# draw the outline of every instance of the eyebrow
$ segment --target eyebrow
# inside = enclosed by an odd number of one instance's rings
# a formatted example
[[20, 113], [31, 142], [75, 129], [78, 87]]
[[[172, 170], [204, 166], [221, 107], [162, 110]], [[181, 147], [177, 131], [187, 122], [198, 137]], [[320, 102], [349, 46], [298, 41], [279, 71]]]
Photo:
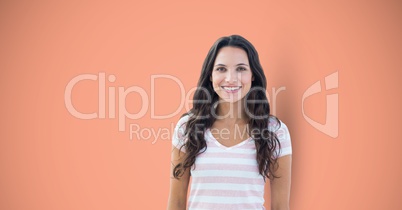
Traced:
[[[235, 66], [238, 66], [243, 65], [247, 66], [249, 65], [242, 63], [240, 63]], [[221, 64], [217, 64], [214, 66], [225, 66], [227, 65]]]

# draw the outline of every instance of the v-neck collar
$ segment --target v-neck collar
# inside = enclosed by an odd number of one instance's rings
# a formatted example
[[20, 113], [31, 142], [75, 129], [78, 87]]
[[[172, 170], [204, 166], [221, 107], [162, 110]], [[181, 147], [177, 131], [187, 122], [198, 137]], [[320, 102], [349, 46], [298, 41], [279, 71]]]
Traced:
[[208, 136], [210, 137], [211, 141], [212, 141], [219, 147], [225, 150], [231, 150], [231, 149], [239, 147], [243, 145], [249, 141], [252, 140], [252, 137], [250, 137], [234, 145], [229, 147], [222, 144], [214, 137], [210, 130], [210, 129], [209, 127], [206, 131]]

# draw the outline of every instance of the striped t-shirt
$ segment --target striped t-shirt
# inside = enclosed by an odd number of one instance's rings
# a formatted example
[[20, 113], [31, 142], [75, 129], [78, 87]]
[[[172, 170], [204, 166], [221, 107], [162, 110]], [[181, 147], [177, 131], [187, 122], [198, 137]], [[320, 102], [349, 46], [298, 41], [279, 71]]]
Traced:
[[[189, 210], [207, 209], [210, 210], [215, 209], [224, 210], [228, 209], [232, 210], [239, 209], [244, 210], [248, 209], [259, 210], [264, 209], [264, 189], [265, 183], [263, 177], [259, 174], [258, 165], [256, 158], [256, 149], [254, 140], [250, 138], [230, 147], [227, 147], [219, 143], [214, 137], [209, 129], [205, 131], [205, 137], [207, 148], [205, 152], [196, 157], [195, 166], [191, 167], [190, 171], [192, 179], [190, 193], [187, 206]], [[278, 157], [292, 154], [291, 141], [290, 135], [287, 126], [281, 121], [281, 127], [277, 129], [279, 126], [275, 120], [269, 120], [269, 126], [277, 135], [281, 145], [281, 149]], [[174, 133], [172, 143], [177, 149], [188, 139], [184, 137], [185, 124], [190, 116], [188, 114], [180, 119], [176, 126]], [[181, 151], [186, 152], [183, 146]]]

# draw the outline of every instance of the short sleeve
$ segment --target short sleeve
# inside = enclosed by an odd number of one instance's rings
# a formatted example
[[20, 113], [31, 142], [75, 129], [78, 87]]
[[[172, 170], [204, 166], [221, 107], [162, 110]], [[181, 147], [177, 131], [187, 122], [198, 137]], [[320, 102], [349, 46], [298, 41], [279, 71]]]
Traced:
[[185, 127], [189, 117], [189, 115], [184, 115], [186, 116], [181, 117], [175, 127], [172, 139], [172, 145], [178, 149], [185, 153], [186, 152], [185, 147], [182, 147], [182, 145], [184, 145], [187, 139], [187, 138], [185, 135]]
[[280, 149], [278, 145], [275, 151], [275, 155], [276, 153], [278, 158], [283, 156], [292, 154], [292, 147], [290, 134], [287, 125], [280, 120], [281, 123], [280, 128], [279, 125], [274, 119], [274, 121], [270, 121], [270, 125], [274, 127], [274, 131], [276, 134], [280, 143], [281, 148]]

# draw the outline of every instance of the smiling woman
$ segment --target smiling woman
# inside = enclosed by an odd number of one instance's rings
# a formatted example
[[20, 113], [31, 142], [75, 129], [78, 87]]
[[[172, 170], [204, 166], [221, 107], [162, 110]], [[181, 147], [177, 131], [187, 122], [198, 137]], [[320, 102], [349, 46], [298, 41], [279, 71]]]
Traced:
[[235, 102], [242, 99], [249, 91], [251, 87], [252, 77], [252, 73], [248, 61], [247, 53], [240, 48], [232, 47], [224, 47], [220, 49], [218, 54], [215, 60], [215, 64], [210, 79], [212, 82], [214, 90], [219, 97], [225, 101], [230, 102]]
[[[239, 35], [219, 38], [211, 48], [204, 62], [201, 74], [194, 97], [193, 107], [189, 112], [182, 116], [176, 125], [172, 141], [173, 145], [172, 157], [172, 174], [168, 209], [219, 209], [264, 209], [264, 187], [268, 177], [270, 181], [271, 193], [271, 210], [284, 210], [289, 209], [292, 146], [288, 127], [280, 120], [271, 114], [266, 94], [266, 80], [264, 72], [260, 64], [257, 52], [251, 43]], [[192, 178], [189, 198], [187, 202], [188, 187], [190, 183], [190, 175]]]

